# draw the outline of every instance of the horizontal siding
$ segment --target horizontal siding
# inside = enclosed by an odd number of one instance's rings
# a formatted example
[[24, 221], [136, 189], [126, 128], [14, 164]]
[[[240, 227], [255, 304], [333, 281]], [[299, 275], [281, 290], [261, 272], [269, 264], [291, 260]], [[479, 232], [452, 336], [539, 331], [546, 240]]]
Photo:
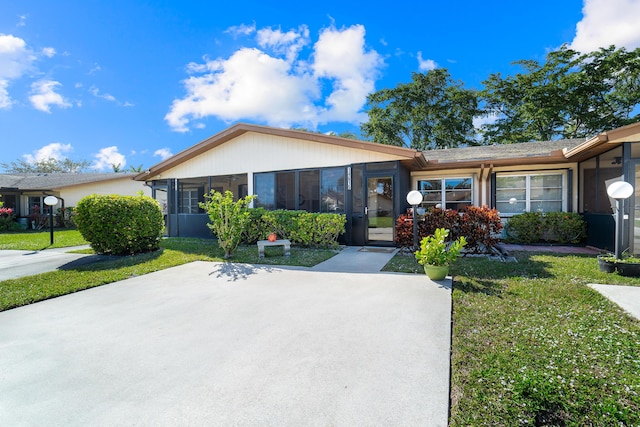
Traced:
[[249, 132], [210, 150], [198, 156], [162, 173], [160, 178], [183, 178], [214, 175], [220, 175], [308, 168], [338, 166], [356, 163], [375, 162], [407, 159], [405, 157], [330, 144]]
[[99, 194], [104, 195], [113, 194], [117, 194], [125, 196], [131, 196], [138, 195], [138, 192], [142, 190], [145, 195], [151, 196], [151, 189], [143, 184], [143, 182], [135, 181], [128, 178], [127, 179], [98, 182], [65, 187], [60, 189], [60, 195], [64, 200], [65, 206], [70, 207], [75, 207], [80, 200], [84, 197], [91, 194]]

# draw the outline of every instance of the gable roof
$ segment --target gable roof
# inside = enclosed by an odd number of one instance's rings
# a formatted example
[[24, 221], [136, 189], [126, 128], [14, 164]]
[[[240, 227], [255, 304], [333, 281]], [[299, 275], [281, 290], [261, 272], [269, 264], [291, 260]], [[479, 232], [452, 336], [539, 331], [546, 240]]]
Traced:
[[55, 190], [70, 186], [114, 180], [126, 178], [131, 179], [138, 173], [112, 173], [29, 173], [7, 174], [0, 174], [0, 195], [3, 189], [9, 189], [14, 191], [21, 190], [39, 191], [42, 190]]
[[249, 124], [239, 123], [228, 128], [153, 166], [146, 171], [135, 176], [134, 180], [148, 180], [176, 166], [248, 132], [291, 138], [314, 142], [389, 154], [403, 157], [412, 162], [423, 163], [423, 157], [420, 151], [412, 149], [332, 136], [302, 131]]

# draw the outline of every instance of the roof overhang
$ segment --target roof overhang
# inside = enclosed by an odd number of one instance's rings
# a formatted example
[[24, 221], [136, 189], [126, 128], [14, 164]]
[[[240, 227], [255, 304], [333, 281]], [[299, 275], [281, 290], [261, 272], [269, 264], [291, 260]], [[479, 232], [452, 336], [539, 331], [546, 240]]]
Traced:
[[242, 135], [249, 132], [253, 132], [268, 135], [292, 138], [321, 143], [388, 154], [404, 158], [401, 162], [416, 167], [422, 167], [425, 163], [422, 153], [418, 150], [338, 137], [295, 130], [240, 123], [232, 126], [153, 166], [146, 171], [133, 177], [136, 181], [146, 181], [184, 162], [194, 158], [203, 153]]
[[626, 142], [640, 142], [640, 121], [639, 122], [602, 133], [577, 146], [570, 150], [566, 150], [564, 154], [566, 158], [572, 161], [582, 161], [595, 156], [601, 154]]

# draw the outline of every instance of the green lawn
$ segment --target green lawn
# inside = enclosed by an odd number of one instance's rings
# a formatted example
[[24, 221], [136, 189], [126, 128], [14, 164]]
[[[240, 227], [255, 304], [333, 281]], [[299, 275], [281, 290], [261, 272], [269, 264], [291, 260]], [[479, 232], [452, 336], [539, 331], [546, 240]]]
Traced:
[[[586, 283], [604, 283], [640, 286], [640, 279], [599, 272], [594, 256], [568, 256], [537, 253], [517, 253], [518, 263], [504, 263], [483, 258], [462, 258], [453, 267], [453, 324], [452, 343], [451, 426], [573, 425], [578, 426], [640, 425], [640, 322], [627, 315], [613, 303], [588, 287]], [[397, 271], [418, 271], [422, 268], [410, 257], [396, 257], [388, 268]]]
[[71, 229], [54, 229], [54, 246], [50, 245], [50, 232], [38, 230], [34, 231], [10, 232], [6, 232], [0, 233], [0, 250], [42, 250], [50, 248], [56, 248], [85, 245], [88, 244], [77, 230]]

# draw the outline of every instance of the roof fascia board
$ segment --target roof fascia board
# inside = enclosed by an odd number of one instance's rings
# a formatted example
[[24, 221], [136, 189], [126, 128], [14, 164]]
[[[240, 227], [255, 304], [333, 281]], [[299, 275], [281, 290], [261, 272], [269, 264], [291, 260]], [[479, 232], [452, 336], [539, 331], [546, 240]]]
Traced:
[[331, 136], [295, 130], [276, 128], [240, 123], [230, 127], [223, 131], [210, 137], [183, 151], [155, 165], [148, 170], [133, 177], [133, 179], [140, 181], [147, 180], [194, 157], [220, 145], [245, 133], [252, 132], [268, 135], [278, 136], [341, 146], [348, 148], [352, 148], [389, 154], [416, 160], [421, 163], [422, 153], [413, 149]]

